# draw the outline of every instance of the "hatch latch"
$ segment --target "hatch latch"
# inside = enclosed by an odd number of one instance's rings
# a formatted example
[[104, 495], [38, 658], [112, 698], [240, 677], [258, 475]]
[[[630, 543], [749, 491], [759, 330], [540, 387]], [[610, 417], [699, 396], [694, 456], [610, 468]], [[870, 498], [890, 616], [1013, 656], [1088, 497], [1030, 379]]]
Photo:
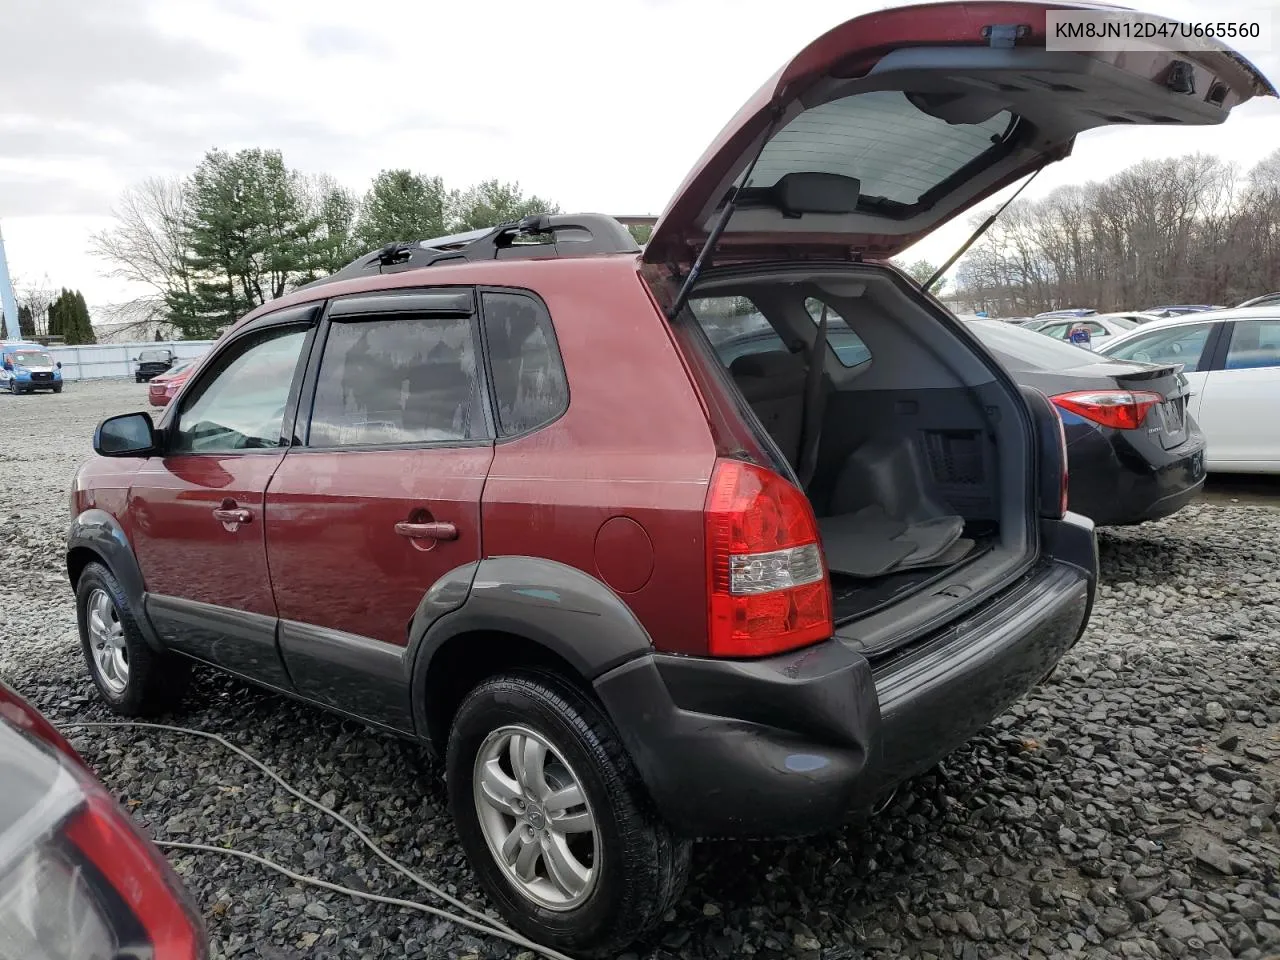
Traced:
[[1028, 24], [997, 24], [984, 26], [982, 30], [982, 37], [987, 40], [992, 48], [1013, 48], [1017, 40], [1025, 38], [1030, 35], [1031, 30]]

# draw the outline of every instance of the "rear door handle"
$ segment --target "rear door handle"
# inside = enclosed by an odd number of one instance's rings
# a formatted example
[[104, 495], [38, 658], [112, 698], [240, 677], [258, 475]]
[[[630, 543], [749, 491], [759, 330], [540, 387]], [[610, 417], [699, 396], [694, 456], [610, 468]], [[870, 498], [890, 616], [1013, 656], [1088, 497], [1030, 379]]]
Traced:
[[212, 512], [215, 519], [223, 523], [246, 523], [251, 522], [253, 515], [249, 509], [228, 506], [215, 508]]
[[434, 521], [416, 523], [414, 522], [402, 521], [395, 524], [395, 534], [411, 539], [419, 540], [423, 539], [452, 541], [457, 539], [458, 533], [456, 526], [450, 522]]

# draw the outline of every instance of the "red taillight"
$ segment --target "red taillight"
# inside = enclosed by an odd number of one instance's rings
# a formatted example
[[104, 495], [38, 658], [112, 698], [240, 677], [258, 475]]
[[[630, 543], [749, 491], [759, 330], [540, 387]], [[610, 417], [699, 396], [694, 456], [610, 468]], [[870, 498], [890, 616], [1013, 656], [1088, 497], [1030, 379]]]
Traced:
[[117, 957], [148, 957], [154, 960], [201, 960], [207, 956], [206, 939], [199, 917], [165, 859], [93, 775], [71, 746], [25, 701], [0, 683], [0, 878], [0, 957], [35, 957], [64, 960]]
[[158, 870], [156, 856], [148, 843], [110, 797], [98, 791], [90, 790], [85, 806], [65, 825], [64, 834], [84, 857], [92, 863], [129, 907], [146, 934], [154, 960], [191, 960], [204, 955], [200, 928], [170, 885], [164, 872]]
[[833, 630], [831, 596], [815, 518], [808, 500], [796, 487], [774, 472], [736, 460], [718, 460], [705, 504], [709, 607], [709, 651], [713, 656], [747, 657], [771, 655], [829, 638]]
[[1069, 411], [1098, 424], [1117, 429], [1135, 429], [1141, 426], [1151, 408], [1163, 402], [1165, 397], [1157, 393], [1146, 391], [1115, 391], [1080, 391], [1062, 394], [1052, 397], [1052, 402], [1061, 409]]

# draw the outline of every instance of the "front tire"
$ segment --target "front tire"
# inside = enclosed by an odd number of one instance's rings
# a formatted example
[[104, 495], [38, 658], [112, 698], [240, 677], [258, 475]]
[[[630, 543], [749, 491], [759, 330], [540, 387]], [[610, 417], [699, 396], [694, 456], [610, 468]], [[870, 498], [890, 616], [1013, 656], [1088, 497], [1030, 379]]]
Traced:
[[128, 717], [150, 716], [172, 710], [181, 700], [190, 680], [190, 662], [177, 656], [158, 652], [149, 647], [141, 632], [124, 590], [109, 569], [99, 563], [89, 563], [76, 583], [77, 617], [82, 647], [91, 677], [102, 698], [113, 712]]
[[20, 388], [15, 378], [12, 378], [8, 381], [9, 385], [9, 390], [12, 395], [17, 396], [20, 392]]
[[61, 384], [55, 384], [52, 389], [53, 393], [58, 394], [56, 393], [61, 393], [63, 388]]
[[555, 675], [524, 673], [488, 678], [467, 696], [454, 718], [445, 762], [449, 802], [464, 850], [482, 885], [508, 921], [531, 940], [586, 956], [603, 956], [618, 952], [653, 929], [677, 899], [687, 879], [691, 844], [677, 840], [658, 816], [633, 765], [604, 714], [585, 694]]

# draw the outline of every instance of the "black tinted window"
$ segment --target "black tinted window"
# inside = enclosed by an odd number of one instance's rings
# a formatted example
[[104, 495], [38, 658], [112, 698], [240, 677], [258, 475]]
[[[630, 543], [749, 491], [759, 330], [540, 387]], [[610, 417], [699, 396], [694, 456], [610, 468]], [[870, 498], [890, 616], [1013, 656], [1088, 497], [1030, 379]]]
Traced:
[[484, 293], [483, 298], [484, 321], [499, 431], [504, 436], [514, 435], [536, 428], [557, 418], [568, 407], [568, 389], [564, 370], [549, 316], [539, 302], [528, 296], [503, 293]]
[[470, 440], [485, 435], [472, 325], [469, 318], [403, 317], [333, 323], [329, 330], [318, 375], [308, 443], [312, 447], [361, 446]]

